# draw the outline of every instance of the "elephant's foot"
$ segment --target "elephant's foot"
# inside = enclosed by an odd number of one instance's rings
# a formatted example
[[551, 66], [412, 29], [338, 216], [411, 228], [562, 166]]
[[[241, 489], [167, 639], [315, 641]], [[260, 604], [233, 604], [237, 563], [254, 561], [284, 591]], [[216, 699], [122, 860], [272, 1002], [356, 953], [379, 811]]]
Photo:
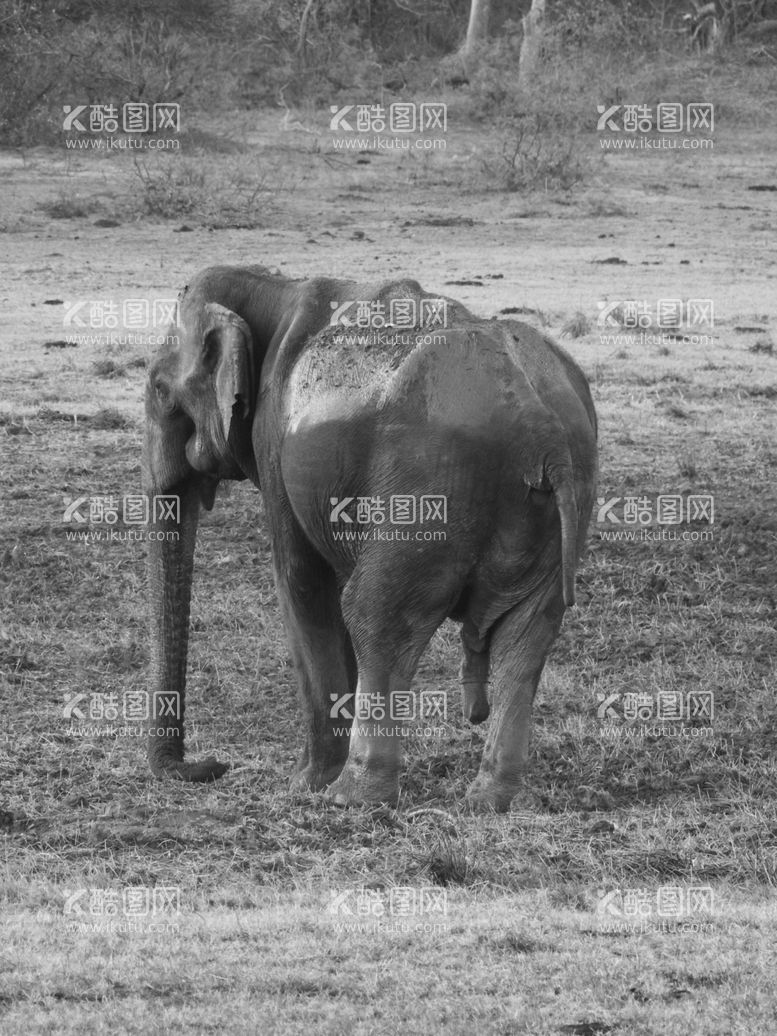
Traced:
[[487, 812], [504, 813], [509, 811], [512, 800], [520, 792], [522, 785], [520, 781], [500, 781], [492, 775], [480, 773], [467, 790], [466, 799], [471, 809], [476, 812]]
[[338, 778], [326, 791], [326, 799], [339, 806], [352, 806], [385, 804], [396, 806], [399, 795], [399, 781], [398, 772], [384, 768], [376, 772], [366, 767], [349, 761]]
[[336, 780], [343, 768], [343, 762], [337, 762], [328, 764], [307, 764], [293, 775], [290, 782], [290, 791], [295, 792], [318, 792], [324, 790]]

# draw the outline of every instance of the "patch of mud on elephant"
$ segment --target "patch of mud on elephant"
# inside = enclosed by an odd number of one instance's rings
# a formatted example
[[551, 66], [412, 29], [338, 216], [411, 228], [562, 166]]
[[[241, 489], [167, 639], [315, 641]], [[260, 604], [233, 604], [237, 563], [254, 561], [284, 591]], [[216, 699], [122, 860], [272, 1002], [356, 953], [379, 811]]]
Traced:
[[336, 326], [325, 329], [314, 338], [297, 364], [289, 380], [290, 414], [290, 428], [294, 428], [298, 419], [303, 412], [309, 415], [327, 405], [327, 396], [330, 391], [352, 392], [352, 398], [362, 403], [378, 393], [417, 346], [427, 332], [420, 328], [399, 329], [395, 328], [372, 329], [347, 326]]

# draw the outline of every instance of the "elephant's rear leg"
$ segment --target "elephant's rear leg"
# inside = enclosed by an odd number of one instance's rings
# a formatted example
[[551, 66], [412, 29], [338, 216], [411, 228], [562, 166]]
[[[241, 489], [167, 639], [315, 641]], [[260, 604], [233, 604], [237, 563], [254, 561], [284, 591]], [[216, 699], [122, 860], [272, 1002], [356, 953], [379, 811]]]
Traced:
[[275, 579], [290, 650], [295, 666], [302, 707], [306, 722], [305, 743], [291, 787], [323, 790], [338, 776], [348, 756], [350, 717], [353, 709], [346, 697], [356, 689], [356, 664], [348, 633], [343, 621], [335, 575], [322, 559], [300, 553], [300, 563], [287, 571], [276, 567]]
[[428, 581], [418, 586], [419, 559], [413, 555], [401, 560], [390, 556], [384, 565], [377, 562], [366, 563], [349, 583], [343, 595], [343, 611], [352, 640], [358, 664], [358, 683], [348, 759], [339, 778], [328, 790], [327, 796], [339, 804], [396, 803], [399, 792], [399, 779], [406, 724], [396, 707], [397, 695], [410, 695], [411, 682], [422, 654], [435, 631], [444, 620], [455, 597], [455, 571], [427, 569]]
[[531, 598], [515, 606], [496, 623], [491, 632], [490, 648], [491, 664], [491, 722], [478, 776], [468, 790], [467, 796], [474, 808], [493, 809], [500, 813], [508, 810], [512, 799], [519, 790], [528, 765], [532, 704], [548, 652], [558, 634], [564, 610], [561, 593], [555, 580], [553, 585], [537, 591]]

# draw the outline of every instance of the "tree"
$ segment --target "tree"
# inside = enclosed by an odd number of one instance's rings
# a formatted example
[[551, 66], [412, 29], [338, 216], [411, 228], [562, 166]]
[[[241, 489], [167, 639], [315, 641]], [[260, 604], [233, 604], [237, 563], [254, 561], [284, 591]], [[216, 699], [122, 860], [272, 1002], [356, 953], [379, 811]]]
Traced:
[[308, 0], [302, 14], [301, 18], [296, 52], [299, 60], [303, 67], [305, 65], [308, 24], [312, 12], [318, 0]]
[[545, 14], [545, 0], [532, 0], [531, 9], [522, 17], [523, 37], [520, 50], [518, 76], [518, 84], [521, 89], [528, 89], [532, 81], [536, 76], [541, 59], [543, 33]]
[[461, 52], [465, 57], [470, 55], [475, 46], [487, 39], [491, 15], [492, 0], [471, 0], [470, 14], [466, 38]]

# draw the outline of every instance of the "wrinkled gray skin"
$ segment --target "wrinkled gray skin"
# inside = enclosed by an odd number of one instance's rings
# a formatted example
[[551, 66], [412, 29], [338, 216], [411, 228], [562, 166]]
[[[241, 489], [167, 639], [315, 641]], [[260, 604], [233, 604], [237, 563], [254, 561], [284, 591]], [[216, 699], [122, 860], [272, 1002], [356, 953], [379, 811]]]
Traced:
[[[144, 488], [148, 494], [179, 494], [182, 524], [158, 520], [155, 531], [180, 530], [179, 542], [150, 541], [148, 561], [151, 607], [151, 693], [184, 693], [193, 556], [199, 508], [211, 509], [218, 480], [250, 478], [262, 490], [268, 517], [276, 585], [306, 717], [306, 741], [292, 786], [323, 790], [337, 803], [397, 802], [403, 724], [389, 721], [388, 694], [409, 688], [423, 650], [446, 616], [461, 622], [464, 714], [476, 724], [493, 715], [480, 769], [467, 795], [475, 806], [506, 811], [527, 766], [532, 702], [548, 651], [558, 632], [565, 607], [574, 603], [574, 573], [592, 507], [596, 464], [596, 418], [585, 376], [563, 350], [525, 323], [477, 319], [457, 302], [447, 300], [447, 326], [432, 343], [338, 344], [329, 325], [333, 304], [356, 300], [404, 298], [430, 298], [414, 280], [368, 285], [324, 278], [300, 282], [274, 276], [262, 267], [216, 267], [201, 272], [181, 295], [180, 318], [150, 367], [146, 396]], [[400, 540], [336, 541], [332, 533], [346, 526], [330, 521], [331, 498], [381, 497], [386, 503], [393, 494], [446, 496], [447, 510], [446, 538], [432, 541]], [[217, 760], [184, 761], [183, 711], [179, 721], [165, 720], [166, 732], [150, 734], [149, 757], [153, 773], [195, 781], [214, 780], [228, 768]], [[385, 721], [357, 721], [348, 737], [335, 733], [349, 721], [330, 717], [331, 702], [351, 690], [371, 701], [385, 704]]]

